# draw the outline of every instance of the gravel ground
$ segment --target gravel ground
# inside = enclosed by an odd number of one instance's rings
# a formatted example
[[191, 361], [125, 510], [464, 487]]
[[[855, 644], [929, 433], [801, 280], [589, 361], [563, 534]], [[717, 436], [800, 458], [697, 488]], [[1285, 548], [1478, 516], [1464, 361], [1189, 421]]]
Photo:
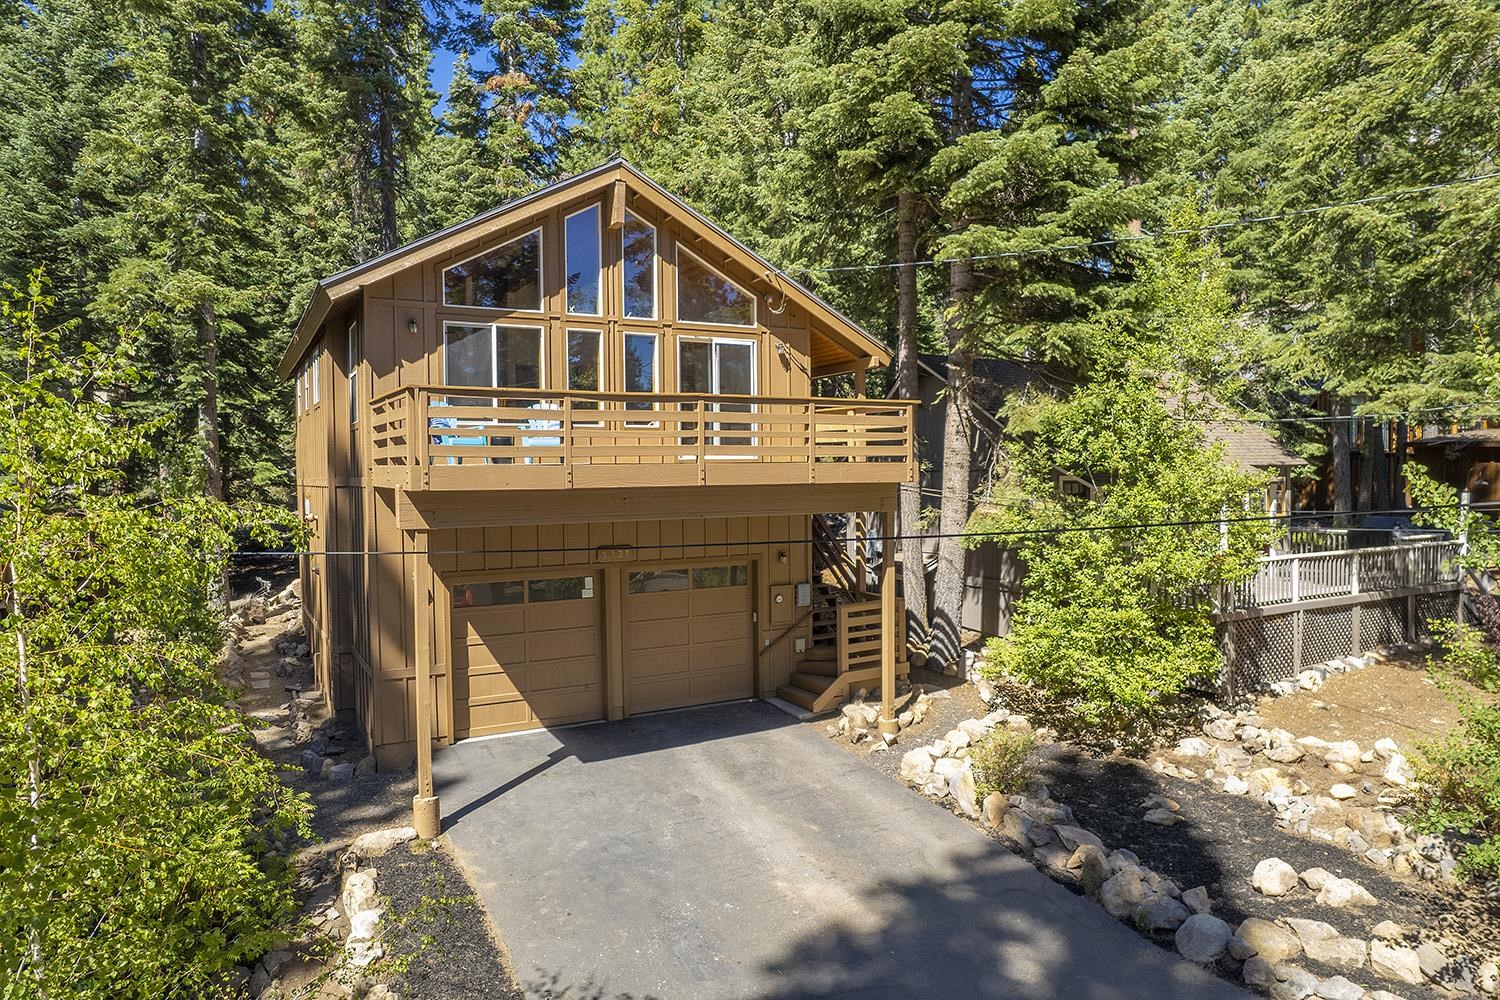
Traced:
[[388, 954], [403, 971], [387, 978], [404, 1000], [521, 1000], [525, 996], [505, 962], [501, 951], [491, 934], [489, 921], [467, 879], [445, 850], [433, 850], [418, 843], [417, 848], [402, 847], [373, 862], [379, 871], [378, 890], [389, 899], [387, 942]]
[[[1080, 825], [1098, 834], [1110, 848], [1124, 847], [1137, 854], [1145, 865], [1174, 880], [1183, 889], [1206, 885], [1214, 903], [1213, 913], [1234, 925], [1247, 917], [1295, 917], [1325, 921], [1347, 936], [1368, 939], [1372, 926], [1385, 919], [1413, 928], [1433, 926], [1452, 904], [1451, 896], [1441, 895], [1425, 884], [1396, 879], [1362, 862], [1345, 849], [1277, 829], [1270, 809], [1246, 796], [1227, 795], [1202, 783], [1161, 775], [1136, 762], [1118, 758], [1098, 761], [1064, 745], [1049, 745], [1040, 757], [1039, 774], [1057, 800], [1071, 806]], [[1343, 910], [1316, 904], [1314, 893], [1302, 886], [1277, 899], [1260, 895], [1248, 882], [1256, 863], [1267, 857], [1279, 857], [1300, 872], [1317, 866], [1360, 883], [1381, 901], [1378, 908]], [[1403, 997], [1440, 996], [1437, 992], [1381, 980], [1366, 969], [1349, 973], [1300, 958], [1296, 962], [1325, 977], [1340, 974], [1370, 989], [1387, 988]], [[1141, 801], [1151, 794], [1163, 794], [1179, 802], [1185, 821], [1169, 828], [1143, 823]]]
[[[979, 698], [974, 686], [956, 678], [913, 667], [909, 677], [914, 692], [919, 684], [929, 691], [937, 692], [922, 723], [903, 730], [899, 744], [888, 750], [877, 740], [867, 740], [851, 746], [846, 739], [838, 741], [846, 748], [880, 771], [894, 778], [899, 768], [901, 754], [905, 749], [930, 742], [941, 737], [963, 720], [982, 716], [990, 711]], [[830, 717], [821, 717], [809, 723], [823, 733], [830, 723]], [[897, 701], [898, 714], [916, 694], [912, 693]]]

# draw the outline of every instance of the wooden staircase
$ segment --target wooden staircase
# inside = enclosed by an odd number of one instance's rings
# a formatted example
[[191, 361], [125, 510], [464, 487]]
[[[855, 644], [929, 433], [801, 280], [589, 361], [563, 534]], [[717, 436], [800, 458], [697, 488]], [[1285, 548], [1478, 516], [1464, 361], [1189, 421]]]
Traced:
[[[777, 696], [806, 710], [816, 713], [832, 710], [847, 700], [849, 693], [861, 687], [878, 687], [880, 683], [880, 597], [856, 596], [837, 584], [818, 582], [812, 586], [811, 639], [786, 684], [777, 689]], [[899, 678], [908, 674], [904, 637], [904, 606], [898, 600], [897, 619], [899, 626], [896, 673]]]

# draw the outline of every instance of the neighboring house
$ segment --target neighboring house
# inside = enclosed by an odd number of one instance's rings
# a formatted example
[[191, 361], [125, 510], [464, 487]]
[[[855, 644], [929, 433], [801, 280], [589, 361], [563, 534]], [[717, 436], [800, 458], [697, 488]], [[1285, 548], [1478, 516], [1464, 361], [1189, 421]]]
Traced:
[[[634, 168], [613, 160], [319, 282], [278, 370], [297, 381], [297, 499], [314, 535], [303, 568], [306, 622], [319, 680], [335, 709], [354, 714], [381, 768], [423, 759], [431, 738], [442, 742], [780, 692], [813, 708], [835, 706], [853, 686], [882, 686], [883, 670], [898, 669], [893, 562], [881, 567], [889, 599], [832, 592], [813, 578], [811, 517], [821, 512], [895, 512], [899, 484], [912, 479], [913, 402], [816, 397], [817, 381], [890, 363], [886, 347]], [[846, 618], [864, 629], [857, 644], [843, 631]], [[819, 612], [840, 625], [813, 633]], [[833, 613], [852, 600], [860, 612]]]
[[1432, 428], [1436, 433], [1422, 433], [1409, 441], [1408, 446], [1412, 459], [1422, 465], [1432, 477], [1461, 491], [1468, 490], [1474, 503], [1500, 502], [1500, 428], [1481, 427], [1462, 430], [1452, 429], [1447, 433], [1441, 433], [1439, 428]]
[[[1192, 393], [1193, 404], [1220, 419], [1209, 419], [1204, 428], [1208, 442], [1223, 445], [1225, 458], [1243, 471], [1267, 473], [1272, 477], [1265, 489], [1247, 502], [1271, 516], [1284, 516], [1294, 509], [1290, 475], [1304, 461], [1286, 450], [1264, 426], [1241, 420], [1200, 391]], [[969, 489], [981, 502], [994, 479], [1004, 429], [996, 416], [1010, 395], [1037, 384], [1049, 391], [1067, 388], [1060, 375], [1003, 359], [975, 359], [973, 368], [974, 418], [970, 437], [973, 453]], [[1020, 594], [1024, 569], [1012, 550], [999, 545], [985, 545], [966, 551], [966, 586], [961, 625], [987, 635], [1003, 635], [1009, 632], [1012, 603]], [[943, 444], [947, 431], [947, 410], [942, 397], [947, 387], [944, 357], [923, 354], [919, 366], [918, 454], [924, 506], [937, 506], [942, 487]], [[1091, 496], [1093, 485], [1083, 480], [1059, 474], [1057, 484], [1060, 492]], [[929, 580], [935, 568], [937, 541], [933, 538], [926, 546]]]

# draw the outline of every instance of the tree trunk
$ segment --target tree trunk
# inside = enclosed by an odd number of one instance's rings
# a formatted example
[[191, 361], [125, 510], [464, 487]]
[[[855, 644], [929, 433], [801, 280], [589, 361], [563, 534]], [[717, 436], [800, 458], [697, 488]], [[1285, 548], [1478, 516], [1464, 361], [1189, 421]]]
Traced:
[[1359, 510], [1364, 511], [1375, 509], [1375, 493], [1376, 455], [1375, 430], [1372, 422], [1366, 418], [1359, 418], [1358, 423], [1361, 433], [1360, 450], [1361, 466], [1359, 470], [1357, 504]]
[[[1331, 421], [1331, 474], [1333, 491], [1332, 500], [1333, 509], [1339, 513], [1335, 523], [1346, 524], [1346, 512], [1354, 510], [1354, 501], [1351, 462], [1351, 449], [1348, 420], [1336, 419]], [[1343, 417], [1343, 405], [1333, 401], [1327, 409], [1331, 417]]]
[[195, 307], [194, 322], [203, 371], [198, 411], [198, 427], [205, 469], [205, 492], [215, 499], [224, 500], [224, 490], [218, 410], [218, 395], [219, 383], [218, 362], [219, 356], [217, 320], [214, 304], [203, 300]]
[[1410, 504], [1404, 481], [1404, 464], [1409, 440], [1408, 425], [1403, 418], [1397, 422], [1395, 446], [1392, 458], [1392, 507], [1406, 507]]
[[[903, 191], [898, 194], [898, 260], [904, 265], [898, 269], [898, 295], [896, 377], [895, 395], [900, 399], [916, 400], [920, 394], [917, 355], [918, 294], [915, 262], [917, 255], [917, 199], [913, 192]], [[921, 474], [919, 469], [917, 482], [901, 486], [898, 525], [901, 536], [903, 594], [905, 598], [909, 643], [924, 648], [930, 627], [928, 619], [925, 558], [920, 530], [921, 504]], [[924, 657], [918, 653], [914, 658], [919, 666]]]
[[968, 523], [973, 432], [972, 357], [967, 328], [967, 308], [972, 293], [973, 275], [971, 262], [960, 261], [950, 264], [947, 381], [938, 557], [931, 615], [930, 657], [944, 667], [957, 664], [961, 653], [960, 632], [965, 591], [965, 552], [962, 535]]

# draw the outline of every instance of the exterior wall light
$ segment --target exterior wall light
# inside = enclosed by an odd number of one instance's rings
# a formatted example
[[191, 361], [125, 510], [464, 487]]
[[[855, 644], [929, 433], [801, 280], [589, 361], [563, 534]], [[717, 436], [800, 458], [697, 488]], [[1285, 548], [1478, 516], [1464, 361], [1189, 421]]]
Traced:
[[417, 318], [413, 317], [408, 319], [408, 333], [414, 336], [419, 333], [419, 326]]

